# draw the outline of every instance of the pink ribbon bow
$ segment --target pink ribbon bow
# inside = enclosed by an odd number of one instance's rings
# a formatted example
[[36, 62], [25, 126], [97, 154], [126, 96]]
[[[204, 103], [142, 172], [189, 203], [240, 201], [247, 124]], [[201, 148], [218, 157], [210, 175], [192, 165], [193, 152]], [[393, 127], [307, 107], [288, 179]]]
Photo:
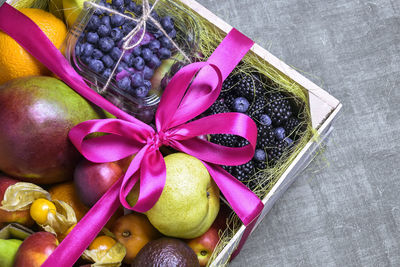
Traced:
[[[239, 113], [216, 114], [193, 121], [188, 122], [204, 112], [214, 103], [220, 93], [223, 81], [253, 45], [252, 41], [233, 28], [206, 62], [193, 63], [181, 69], [172, 79], [165, 90], [156, 113], [156, 130], [119, 109], [90, 89], [43, 33], [31, 20], [7, 4], [0, 8], [0, 29], [9, 35], [77, 92], [98, 106], [115, 115], [119, 119], [110, 119], [86, 121], [73, 128], [70, 132], [70, 139], [81, 153], [89, 160], [95, 162], [106, 162], [115, 161], [136, 154], [125, 175], [108, 190], [69, 234], [42, 266], [72, 266], [112, 215], [121, 203], [127, 208], [142, 212], [149, 210], [157, 201], [161, 194], [165, 183], [166, 174], [165, 163], [159, 149], [160, 145], [168, 145], [175, 149], [191, 155], [201, 160], [233, 209], [246, 226], [261, 213], [263, 205], [256, 195], [218, 165], [237, 165], [244, 164], [252, 158], [256, 146], [257, 129], [255, 123], [246, 115]], [[223, 147], [196, 137], [207, 134], [234, 134], [247, 139], [251, 144], [240, 148]], [[140, 181], [140, 190], [138, 202], [132, 208], [126, 201], [126, 197], [138, 181]], [[84, 138], [93, 132], [102, 132], [106, 135], [90, 139]]]

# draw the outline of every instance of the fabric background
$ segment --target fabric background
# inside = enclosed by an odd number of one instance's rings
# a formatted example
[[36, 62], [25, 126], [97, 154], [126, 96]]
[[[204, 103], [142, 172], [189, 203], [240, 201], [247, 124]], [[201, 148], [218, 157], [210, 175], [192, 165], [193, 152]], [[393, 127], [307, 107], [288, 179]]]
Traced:
[[237, 258], [231, 263], [231, 267], [246, 266], [400, 266], [400, 91], [400, 1], [395, 0], [197, 0], [205, 6], [287, 63], [299, 70], [306, 76], [343, 102], [343, 109], [334, 125], [335, 129], [330, 138], [324, 154], [318, 157], [281, 198], [250, 238]]

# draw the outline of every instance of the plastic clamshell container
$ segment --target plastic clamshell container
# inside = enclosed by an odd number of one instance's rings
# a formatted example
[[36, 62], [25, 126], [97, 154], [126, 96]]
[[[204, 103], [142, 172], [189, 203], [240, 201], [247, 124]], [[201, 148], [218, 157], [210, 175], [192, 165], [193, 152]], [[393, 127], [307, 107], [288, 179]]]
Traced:
[[[149, 19], [146, 23], [146, 27], [138, 26], [139, 30], [130, 40], [114, 38], [114, 46], [119, 48], [123, 55], [118, 59], [114, 57], [114, 66], [108, 67], [104, 62], [104, 67], [99, 72], [90, 67], [89, 60], [97, 59], [103, 62], [103, 57], [87, 56], [83, 56], [80, 48], [83, 43], [89, 43], [87, 37], [88, 32], [95, 33], [100, 37], [97, 43], [92, 41], [92, 47], [111, 57], [112, 50], [105, 52], [101, 50], [99, 44], [101, 37], [113, 38], [110, 33], [106, 35], [107, 31], [101, 35], [98, 29], [89, 28], [90, 21], [94, 15], [100, 19], [99, 25], [103, 25], [102, 17], [113, 17], [115, 13], [98, 7], [104, 6], [114, 11], [139, 20], [143, 14], [142, 1], [132, 1], [136, 6], [141, 7], [137, 13], [130, 10], [127, 4], [129, 1], [125, 1], [124, 6], [125, 10], [119, 9], [107, 2], [97, 0], [89, 3], [85, 3], [84, 8], [74, 25], [69, 32], [66, 39], [66, 57], [75, 69], [87, 82], [91, 87], [119, 108], [147, 123], [152, 122], [163, 89], [167, 83], [166, 79], [171, 76], [171, 72], [175, 72], [181, 67], [192, 62], [196, 55], [199, 33], [196, 27], [195, 19], [186, 12], [186, 7], [178, 2], [171, 0], [161, 0], [154, 7], [155, 14], [151, 13], [154, 18], [159, 17], [158, 21], [161, 26], [161, 19], [167, 16], [172, 17], [175, 33], [169, 32], [164, 29], [164, 33]], [[169, 36], [169, 40], [173, 40], [176, 46], [171, 43], [168, 48], [171, 52], [170, 58], [163, 60], [160, 56], [160, 50], [156, 48], [153, 52], [160, 60], [162, 64], [156, 68], [148, 67], [154, 71], [152, 78], [148, 79], [151, 83], [151, 87], [148, 91], [147, 95], [138, 97], [132, 85], [129, 89], [119, 86], [118, 81], [121, 77], [138, 73], [143, 77], [144, 70], [138, 70], [125, 62], [124, 56], [134, 55], [133, 49], [122, 49], [123, 44], [133, 47], [143, 37], [138, 47], [147, 47], [151, 41], [164, 37], [166, 32]], [[111, 24], [110, 29], [119, 28], [125, 37], [140, 23], [124, 18], [124, 25]], [[181, 14], [188, 14], [178, 19], [173, 17], [178, 10]], [[129, 23], [133, 27], [122, 28]], [[145, 67], [151, 64], [145, 60]]]

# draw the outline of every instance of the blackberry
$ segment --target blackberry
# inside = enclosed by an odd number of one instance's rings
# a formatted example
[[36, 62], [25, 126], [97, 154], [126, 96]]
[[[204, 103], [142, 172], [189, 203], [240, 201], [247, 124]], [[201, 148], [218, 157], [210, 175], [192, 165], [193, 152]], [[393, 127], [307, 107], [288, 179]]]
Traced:
[[233, 175], [234, 171], [234, 166], [222, 166], [222, 168], [232, 175]]
[[273, 129], [271, 126], [263, 125], [259, 125], [258, 128], [257, 143], [257, 147], [260, 148], [265, 148], [271, 146], [275, 141], [275, 134]]
[[254, 165], [253, 161], [250, 161], [245, 164], [237, 166], [234, 166], [234, 175], [239, 181], [244, 182], [245, 182], [251, 178], [251, 177], [254, 173]]
[[235, 147], [238, 141], [238, 140], [237, 136], [228, 134], [213, 134], [215, 135], [211, 135], [210, 142], [229, 147]]
[[221, 91], [221, 97], [225, 97], [229, 95], [233, 95], [234, 90], [233, 89], [237, 83], [238, 81], [237, 76], [235, 75], [229, 75], [228, 77], [223, 83]]
[[291, 107], [289, 102], [285, 97], [285, 96], [280, 93], [272, 93], [267, 96], [268, 103], [265, 108], [267, 115], [269, 115], [274, 125], [280, 125], [287, 121], [292, 114], [292, 112]]
[[264, 110], [263, 110], [267, 103], [267, 102], [263, 96], [257, 96], [255, 100], [252, 104], [250, 108], [247, 113], [251, 116], [250, 117], [259, 121], [260, 121], [260, 117]]
[[255, 167], [259, 170], [263, 170], [267, 168], [267, 164], [266, 161], [260, 161], [262, 162], [258, 161], [260, 162], [255, 162]]
[[249, 143], [246, 139], [241, 137], [237, 137], [238, 139], [237, 143], [237, 147], [243, 147], [249, 144]]
[[251, 100], [255, 97], [255, 89], [253, 77], [251, 75], [247, 75], [244, 74], [240, 75], [239, 76], [239, 80], [236, 86], [235, 87], [237, 94]]
[[285, 123], [283, 127], [284, 127], [288, 136], [295, 136], [295, 134], [294, 132], [298, 126], [299, 126], [300, 122], [296, 117], [290, 117]]
[[224, 102], [229, 110], [232, 111], [233, 109], [233, 105], [235, 98], [235, 96], [233, 95], [228, 95], [224, 97]]
[[229, 109], [225, 104], [223, 100], [219, 99], [208, 109], [207, 113], [211, 115], [216, 114], [229, 112], [230, 111]]
[[275, 163], [281, 158], [284, 152], [287, 147], [287, 142], [283, 140], [282, 140], [275, 142], [274, 146], [268, 149], [267, 148], [267, 152], [268, 160], [274, 164]]

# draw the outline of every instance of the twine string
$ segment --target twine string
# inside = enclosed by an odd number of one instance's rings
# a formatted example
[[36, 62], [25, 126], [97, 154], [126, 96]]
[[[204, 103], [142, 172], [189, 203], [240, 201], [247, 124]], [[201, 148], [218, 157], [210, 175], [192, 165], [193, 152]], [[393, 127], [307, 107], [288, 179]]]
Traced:
[[[171, 43], [183, 56], [187, 61], [187, 62], [191, 62], [190, 58], [186, 54], [167, 33], [159, 22], [151, 16], [151, 12], [153, 11], [159, 0], [155, 0], [154, 4], [150, 7], [149, 0], [142, 0], [142, 16], [138, 19], [128, 16], [115, 10], [98, 4], [90, 1], [85, 1], [85, 5], [91, 5], [91, 6], [108, 12], [115, 15], [118, 15], [128, 20], [132, 21], [136, 23], [136, 25], [127, 35], [122, 38], [122, 52], [115, 66], [102, 89], [99, 90], [99, 93], [103, 93], [107, 89], [111, 82], [112, 78], [115, 74], [122, 59], [127, 51], [132, 49], [138, 46], [142, 42], [145, 37], [147, 26], [149, 20], [156, 26]], [[136, 37], [140, 32], [140, 38], [132, 45], [132, 39]]]

